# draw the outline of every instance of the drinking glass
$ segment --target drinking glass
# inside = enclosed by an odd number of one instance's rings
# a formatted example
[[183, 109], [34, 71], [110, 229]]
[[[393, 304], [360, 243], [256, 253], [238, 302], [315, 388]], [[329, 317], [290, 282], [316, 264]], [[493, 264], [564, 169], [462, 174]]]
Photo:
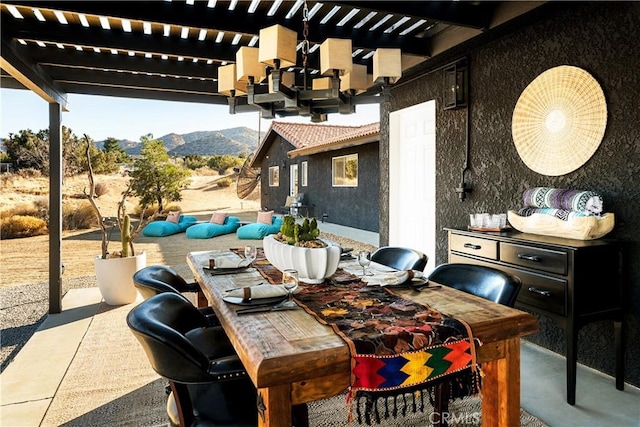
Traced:
[[371, 255], [372, 254], [368, 251], [360, 251], [358, 255], [358, 262], [363, 268], [363, 272], [362, 276], [366, 276], [367, 275], [366, 271], [366, 267], [370, 265], [371, 261], [370, 259]]
[[256, 258], [257, 256], [257, 250], [255, 246], [251, 245], [248, 245], [244, 247], [244, 252], [245, 258], [249, 260], [249, 265], [251, 265]]
[[291, 308], [298, 308], [297, 304], [293, 300], [293, 291], [298, 287], [299, 283], [298, 271], [294, 269], [287, 269], [283, 271], [282, 282], [283, 286], [288, 292], [287, 298], [284, 302], [279, 305], [280, 307]]

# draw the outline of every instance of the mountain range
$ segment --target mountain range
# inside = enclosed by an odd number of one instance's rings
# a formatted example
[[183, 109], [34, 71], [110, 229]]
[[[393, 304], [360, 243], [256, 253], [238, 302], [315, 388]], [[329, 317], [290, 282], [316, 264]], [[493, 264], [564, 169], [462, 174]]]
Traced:
[[[237, 156], [241, 153], [249, 154], [255, 150], [264, 134], [259, 135], [258, 131], [245, 127], [237, 127], [228, 129], [213, 131], [198, 131], [185, 134], [181, 134], [171, 133], [155, 139], [162, 141], [168, 154], [172, 156], [200, 155], [204, 156], [219, 155], [228, 155]], [[139, 155], [141, 150], [141, 143], [129, 140], [119, 140], [120, 145], [128, 155]], [[105, 141], [98, 141], [97, 146], [101, 148]]]

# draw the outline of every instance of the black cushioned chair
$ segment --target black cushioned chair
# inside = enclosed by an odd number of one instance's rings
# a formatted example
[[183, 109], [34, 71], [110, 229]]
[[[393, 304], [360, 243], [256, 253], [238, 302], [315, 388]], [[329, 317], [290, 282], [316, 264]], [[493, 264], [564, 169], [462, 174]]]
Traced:
[[[428, 279], [444, 286], [448, 286], [510, 307], [514, 306], [522, 281], [517, 277], [506, 273], [494, 268], [483, 266], [459, 263], [441, 264], [429, 274]], [[434, 412], [439, 415], [433, 418], [433, 426], [447, 426], [447, 420], [440, 415], [448, 413], [449, 390], [441, 385], [437, 385], [434, 406]]]
[[154, 370], [169, 381], [178, 410], [180, 425], [235, 426], [240, 427], [257, 425], [256, 390], [221, 327], [209, 326], [203, 315], [186, 299], [176, 293], [166, 292], [150, 297], [132, 309], [126, 318], [128, 326], [143, 348]]
[[457, 263], [451, 263], [449, 264], [442, 264], [430, 273], [428, 279], [437, 283], [457, 289], [507, 306], [513, 307], [522, 283], [519, 278], [494, 268], [477, 265]]
[[198, 282], [188, 282], [170, 267], [163, 265], [153, 265], [142, 268], [134, 274], [133, 279], [142, 297], [146, 299], [154, 295], [165, 292], [183, 293], [184, 292], [201, 292]]
[[217, 323], [217, 319], [211, 307], [207, 307], [207, 302], [198, 282], [188, 282], [170, 267], [163, 265], [153, 265], [145, 267], [134, 273], [133, 278], [134, 284], [143, 298], [146, 299], [152, 296], [160, 293], [169, 292], [182, 294], [184, 292], [192, 292], [196, 294], [196, 305], [200, 307], [204, 314], [210, 317], [211, 323]]
[[397, 270], [414, 270], [423, 271], [427, 264], [428, 258], [424, 253], [410, 248], [389, 246], [384, 246], [376, 250], [371, 256], [371, 261], [388, 266]]

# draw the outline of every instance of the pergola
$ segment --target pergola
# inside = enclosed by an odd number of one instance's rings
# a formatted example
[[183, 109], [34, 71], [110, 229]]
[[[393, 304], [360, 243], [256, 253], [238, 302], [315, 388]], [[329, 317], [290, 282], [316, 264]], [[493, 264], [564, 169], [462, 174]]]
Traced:
[[[222, 1], [12, 1], [0, 3], [1, 29], [0, 64], [1, 87], [32, 90], [49, 104], [50, 138], [50, 176], [49, 313], [61, 312], [61, 209], [62, 175], [61, 113], [69, 109], [67, 97], [69, 93], [227, 105], [228, 97], [217, 92], [218, 67], [235, 62], [237, 50], [242, 46], [259, 46], [259, 30], [278, 23], [297, 32], [299, 41], [303, 39], [303, 0], [291, 1]], [[352, 40], [352, 61], [371, 68], [373, 51], [378, 48], [401, 48], [403, 76], [398, 83], [448, 65], [484, 43], [517, 30], [522, 22], [553, 13], [558, 6], [548, 2], [418, 1], [337, 1], [321, 2], [308, 0], [307, 5], [308, 15], [308, 38], [312, 47], [308, 55], [309, 69], [318, 69], [319, 49], [312, 48], [327, 38], [346, 38]], [[299, 64], [302, 53], [298, 49]]]

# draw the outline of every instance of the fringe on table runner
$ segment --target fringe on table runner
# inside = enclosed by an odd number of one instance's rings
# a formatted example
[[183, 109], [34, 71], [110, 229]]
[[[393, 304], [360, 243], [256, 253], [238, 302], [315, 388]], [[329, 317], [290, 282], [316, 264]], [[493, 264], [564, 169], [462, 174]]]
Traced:
[[[354, 393], [356, 419], [358, 423], [367, 425], [380, 424], [383, 420], [405, 416], [409, 413], [425, 412], [425, 395], [432, 407], [435, 406], [437, 389], [441, 385], [448, 388], [449, 401], [479, 395], [481, 386], [481, 372], [478, 366], [476, 369], [467, 369], [445, 377], [440, 382], [432, 382], [415, 386], [410, 389], [395, 390], [382, 392], [358, 391]], [[353, 414], [350, 414], [349, 421], [353, 421]]]

